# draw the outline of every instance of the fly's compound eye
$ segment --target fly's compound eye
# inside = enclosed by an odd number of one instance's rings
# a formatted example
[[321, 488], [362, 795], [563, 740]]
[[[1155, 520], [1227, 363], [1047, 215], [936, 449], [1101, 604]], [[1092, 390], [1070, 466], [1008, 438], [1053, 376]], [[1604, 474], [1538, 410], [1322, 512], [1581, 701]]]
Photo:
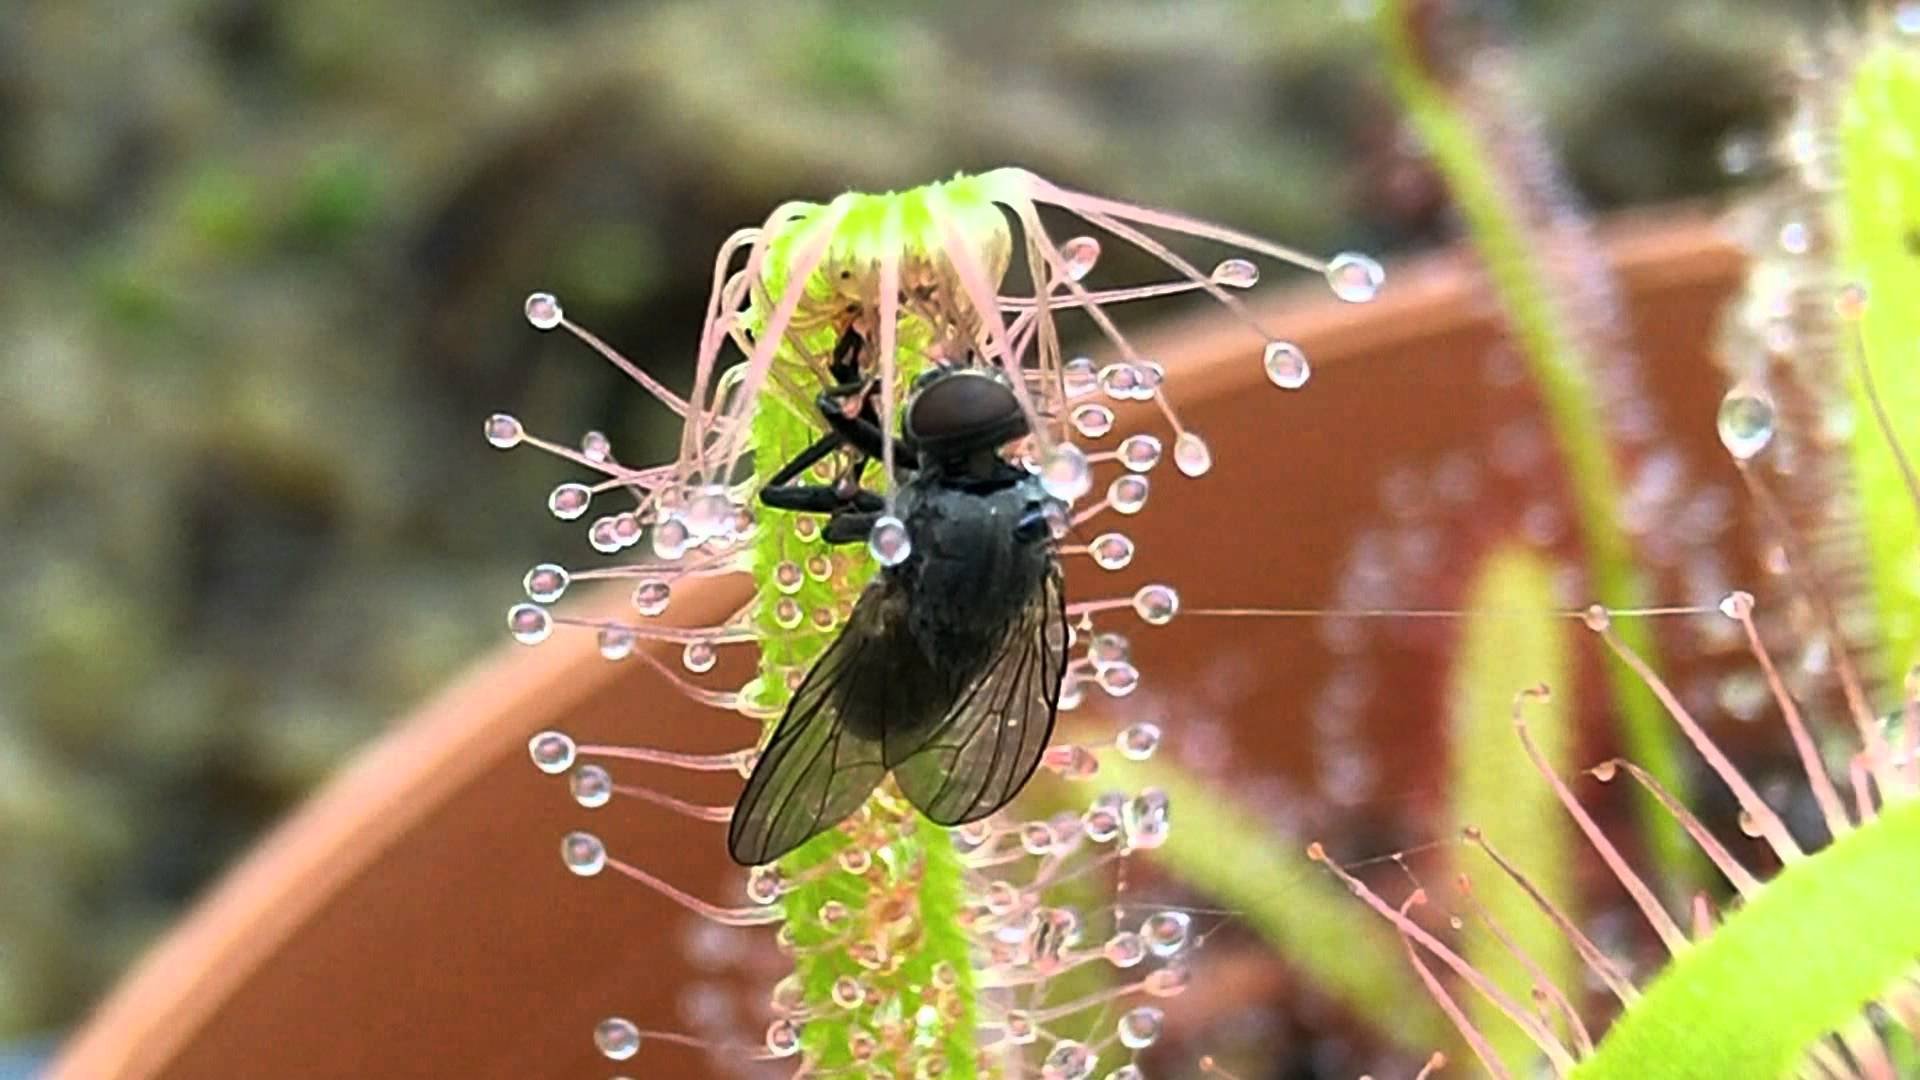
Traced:
[[1018, 400], [1010, 386], [982, 371], [962, 370], [935, 373], [936, 377], [917, 387], [906, 414], [906, 428], [923, 454], [928, 453], [935, 457], [962, 456], [980, 449], [996, 448], [1027, 433], [1028, 428]]

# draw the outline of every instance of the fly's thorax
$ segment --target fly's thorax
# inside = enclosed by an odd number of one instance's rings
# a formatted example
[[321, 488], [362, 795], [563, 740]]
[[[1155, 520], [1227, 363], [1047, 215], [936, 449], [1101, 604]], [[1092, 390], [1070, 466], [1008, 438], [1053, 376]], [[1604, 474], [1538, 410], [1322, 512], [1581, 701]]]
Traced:
[[910, 623], [930, 660], [966, 666], [997, 643], [1044, 580], [1054, 560], [1052, 540], [1043, 533], [1039, 539], [1022, 538], [1020, 523], [1040, 506], [1043, 495], [1031, 476], [1010, 474], [990, 487], [953, 483], [931, 475], [917, 477], [902, 489], [900, 510], [913, 542], [913, 557], [898, 569], [909, 593]]

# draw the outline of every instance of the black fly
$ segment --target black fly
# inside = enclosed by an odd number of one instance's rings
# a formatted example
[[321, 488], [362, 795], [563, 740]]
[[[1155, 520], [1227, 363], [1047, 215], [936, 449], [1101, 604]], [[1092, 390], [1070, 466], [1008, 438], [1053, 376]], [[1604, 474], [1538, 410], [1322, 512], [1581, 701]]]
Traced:
[[[1012, 388], [979, 370], [937, 368], [916, 380], [905, 411], [903, 435], [893, 449], [901, 473], [895, 508], [911, 544], [905, 560], [882, 568], [860, 596], [844, 629], [814, 664], [759, 757], [731, 819], [728, 850], [743, 866], [769, 863], [854, 814], [890, 771], [906, 797], [933, 822], [950, 826], [985, 818], [1009, 802], [1038, 767], [1055, 722], [1069, 638], [1060, 568], [1039, 480], [1003, 458], [1000, 449], [1029, 430]], [[823, 534], [830, 543], [863, 542], [886, 509], [880, 496], [858, 486], [865, 463], [883, 458], [882, 436], [868, 381], [858, 378], [859, 335], [849, 329], [835, 349], [832, 385], [817, 400], [830, 432], [774, 475], [760, 494], [768, 507], [830, 515]], [[845, 444], [864, 456], [836, 486], [794, 485], [799, 474]]]

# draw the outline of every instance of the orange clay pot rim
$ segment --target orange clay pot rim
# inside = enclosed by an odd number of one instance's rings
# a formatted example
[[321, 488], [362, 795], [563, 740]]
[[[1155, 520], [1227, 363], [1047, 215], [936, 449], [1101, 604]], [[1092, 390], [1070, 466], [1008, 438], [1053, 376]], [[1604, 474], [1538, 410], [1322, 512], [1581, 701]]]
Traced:
[[[369, 745], [234, 868], [127, 974], [62, 1050], [47, 1076], [69, 1078], [138, 1075], [137, 1061], [166, 1061], [214, 1016], [230, 995], [290, 940], [342, 882], [353, 879], [453, 793], [473, 782], [501, 752], [516, 752], [541, 719], [563, 715], [618, 673], [584, 633], [562, 633], [533, 651], [510, 643], [485, 658], [397, 727]], [[1367, 304], [1340, 303], [1315, 285], [1292, 289], [1252, 305], [1261, 322], [1334, 357], [1362, 357], [1401, 350], [1485, 312], [1487, 301], [1470, 257], [1455, 249], [1392, 265], [1380, 297]], [[1165, 324], [1137, 340], [1143, 353], [1165, 358], [1183, 401], [1202, 401], [1252, 388], [1269, 393], [1259, 361], [1260, 341], [1243, 323], [1215, 311]], [[1723, 272], [1740, 255], [1712, 223], [1696, 212], [1672, 210], [1617, 219], [1602, 230], [1613, 265], [1654, 289]], [[740, 602], [739, 588], [717, 579], [687, 587], [683, 597], [695, 619], [719, 619]], [[610, 591], [593, 597], [586, 613], [613, 612], [627, 602]]]

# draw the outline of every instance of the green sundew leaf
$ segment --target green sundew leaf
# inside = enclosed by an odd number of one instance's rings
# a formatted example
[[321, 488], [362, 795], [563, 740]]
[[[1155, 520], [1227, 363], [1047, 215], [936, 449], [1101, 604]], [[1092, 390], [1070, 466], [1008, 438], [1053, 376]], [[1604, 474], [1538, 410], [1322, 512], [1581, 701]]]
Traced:
[[1574, 1072], [1575, 1080], [1625, 1080], [1656, 1076], [1676, 1080], [1779, 1076], [1798, 1063], [1815, 1040], [1855, 1019], [1864, 1006], [1913, 970], [1920, 953], [1920, 921], [1912, 917], [1913, 896], [1920, 895], [1920, 802], [1908, 801], [1891, 806], [1877, 819], [1803, 861], [1789, 865], [1753, 899], [1704, 940], [1674, 959], [1634, 1005], [1613, 1026], [1595, 1053]]
[[[1591, 586], [1598, 601], [1617, 608], [1647, 606], [1652, 595], [1632, 546], [1614, 513], [1621, 487], [1578, 336], [1566, 322], [1568, 314], [1554, 302], [1551, 285], [1509, 186], [1481, 145], [1473, 118], [1427, 70], [1412, 28], [1416, 21], [1410, 0], [1382, 0], [1372, 18], [1385, 50], [1385, 73], [1429, 157], [1444, 176], [1539, 391], [1568, 474]], [[1609, 664], [1608, 677], [1629, 754], [1684, 802], [1688, 792], [1674, 737], [1657, 700], [1629, 669]], [[1697, 876], [1698, 862], [1681, 828], [1649, 797], [1639, 798], [1642, 822], [1669, 887], [1684, 891]], [[1651, 663], [1658, 653], [1646, 623], [1628, 619], [1615, 629], [1622, 641]]]
[[1165, 844], [1149, 856], [1179, 879], [1211, 895], [1260, 933], [1304, 979], [1404, 1048], [1423, 1054], [1454, 1039], [1451, 1027], [1408, 970], [1402, 945], [1393, 931], [1354, 900], [1353, 895], [1306, 859], [1306, 841], [1280, 833], [1219, 789], [1162, 757], [1140, 762], [1103, 758], [1099, 778], [1103, 786], [1131, 790], [1154, 786], [1167, 792], [1177, 823]]
[[[1920, 340], [1920, 251], [1920, 108], [1920, 54], [1897, 41], [1884, 41], [1872, 49], [1856, 67], [1843, 108], [1840, 144], [1845, 185], [1841, 202], [1844, 274], [1866, 285], [1868, 302], [1860, 327], [1865, 362], [1871, 365], [1872, 383], [1896, 438], [1902, 438], [1910, 461], [1916, 452], [1914, 417], [1920, 416], [1920, 365], [1913, 362]], [[1859, 523], [1864, 526], [1872, 594], [1893, 686], [1900, 686], [1910, 666], [1920, 661], [1920, 507], [1915, 507], [1887, 432], [1880, 429], [1863, 381], [1851, 379], [1855, 412], [1852, 465], [1858, 491]]]
[[[1551, 789], [1540, 778], [1513, 732], [1512, 703], [1517, 691], [1542, 683], [1557, 689], [1573, 685], [1568, 620], [1554, 614], [1553, 563], [1537, 553], [1518, 545], [1499, 548], [1482, 563], [1464, 606], [1475, 613], [1465, 621], [1462, 645], [1449, 675], [1450, 811], [1455, 827], [1478, 826], [1548, 897], [1574, 896], [1575, 833]], [[1498, 873], [1474, 875], [1474, 891], [1493, 919], [1557, 988], [1578, 985], [1578, 961], [1571, 945], [1519, 886]], [[1467, 934], [1462, 950], [1469, 962], [1520, 1001], [1528, 1001], [1535, 976], [1490, 933]], [[1529, 711], [1529, 731], [1545, 757], [1558, 769], [1563, 769], [1574, 746], [1568, 695], [1562, 691]], [[1468, 1015], [1509, 1066], [1531, 1061], [1539, 1055], [1534, 1043], [1483, 996], [1472, 995]]]

